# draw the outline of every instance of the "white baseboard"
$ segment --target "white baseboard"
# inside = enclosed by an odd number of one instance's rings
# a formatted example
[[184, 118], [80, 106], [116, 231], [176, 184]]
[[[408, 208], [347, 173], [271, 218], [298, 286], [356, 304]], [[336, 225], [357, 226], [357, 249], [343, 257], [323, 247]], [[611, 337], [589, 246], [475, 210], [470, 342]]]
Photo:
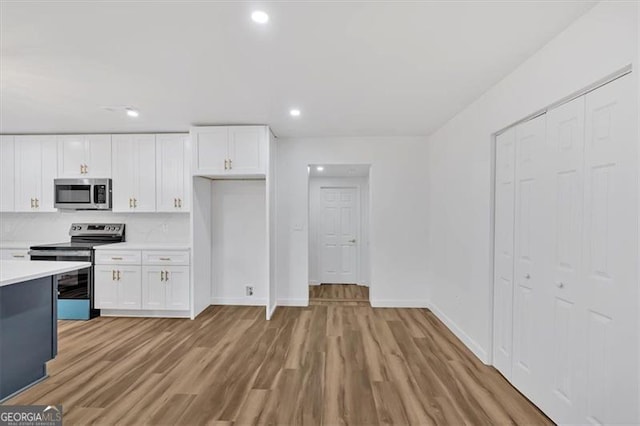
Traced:
[[173, 311], [151, 310], [121, 310], [101, 309], [101, 316], [110, 317], [140, 317], [163, 318], [185, 318], [190, 319], [191, 315], [190, 311]]
[[310, 280], [309, 285], [315, 285], [313, 286], [321, 285], [321, 282], [316, 280]]
[[413, 299], [371, 299], [370, 303], [373, 308], [429, 308], [429, 304], [427, 300]]
[[301, 307], [305, 307], [309, 306], [309, 300], [307, 299], [278, 299], [277, 302], [277, 306], [284, 306]]
[[270, 320], [275, 312], [277, 308], [277, 304], [269, 308], [267, 305], [267, 320]]
[[463, 343], [467, 348], [471, 350], [480, 361], [487, 365], [491, 365], [487, 352], [472, 338], [467, 333], [463, 331], [461, 327], [445, 314], [435, 305], [431, 304], [429, 308], [437, 318], [445, 324]]
[[239, 298], [213, 298], [210, 305], [226, 305], [249, 306], [266, 306], [266, 300], [261, 298], [245, 297]]

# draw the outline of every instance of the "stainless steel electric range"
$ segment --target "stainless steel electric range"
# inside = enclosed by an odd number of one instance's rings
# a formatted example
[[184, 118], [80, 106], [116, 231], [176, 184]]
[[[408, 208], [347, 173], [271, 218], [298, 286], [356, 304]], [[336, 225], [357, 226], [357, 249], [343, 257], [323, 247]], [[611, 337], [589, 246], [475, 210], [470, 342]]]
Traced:
[[86, 269], [62, 274], [57, 277], [58, 285], [58, 319], [72, 319], [87, 320], [100, 315], [100, 310], [94, 308], [94, 268], [95, 252], [94, 247], [101, 245], [121, 242], [125, 241], [125, 224], [103, 224], [75, 223], [70, 226], [69, 234], [71, 238], [70, 242], [55, 244], [32, 246], [29, 252], [31, 260], [58, 261], [82, 261], [91, 262], [92, 266]]

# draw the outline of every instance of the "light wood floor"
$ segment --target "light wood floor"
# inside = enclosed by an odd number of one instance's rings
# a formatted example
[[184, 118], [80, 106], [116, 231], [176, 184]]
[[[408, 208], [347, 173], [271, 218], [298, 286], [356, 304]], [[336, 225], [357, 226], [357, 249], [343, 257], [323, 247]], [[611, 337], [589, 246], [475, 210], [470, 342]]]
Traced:
[[195, 320], [167, 319], [100, 318], [87, 322], [60, 322], [59, 356], [49, 364], [50, 378], [11, 400], [9, 404], [64, 404], [64, 424], [230, 424], [336, 425], [415, 424], [481, 425], [496, 424], [550, 424], [549, 420], [513, 388], [492, 368], [483, 365], [426, 309], [377, 309], [355, 306], [324, 305], [305, 308], [278, 308], [271, 322], [264, 320], [264, 307], [211, 307]]
[[369, 287], [352, 284], [323, 284], [321, 285], [313, 285], [309, 286], [309, 300], [310, 305], [334, 305], [339, 304], [345, 306], [360, 306], [365, 307], [370, 306], [369, 301]]

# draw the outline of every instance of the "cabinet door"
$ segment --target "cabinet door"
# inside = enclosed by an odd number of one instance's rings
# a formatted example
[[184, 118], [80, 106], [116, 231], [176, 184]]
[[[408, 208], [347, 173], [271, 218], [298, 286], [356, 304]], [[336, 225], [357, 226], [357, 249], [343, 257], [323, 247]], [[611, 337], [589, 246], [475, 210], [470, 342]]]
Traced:
[[15, 206], [15, 211], [22, 212], [46, 212], [55, 211], [53, 203], [54, 197], [53, 181], [56, 176], [56, 150], [55, 137], [49, 136], [15, 136], [15, 190], [14, 194]]
[[173, 266], [165, 268], [165, 276], [166, 298], [165, 309], [170, 310], [186, 310], [190, 309], [189, 266]]
[[83, 135], [63, 135], [57, 137], [58, 151], [58, 163], [59, 177], [85, 177], [84, 166], [86, 163], [86, 152], [87, 148], [86, 143], [86, 137]]
[[34, 199], [41, 193], [42, 171], [41, 142], [41, 137], [37, 136], [15, 136], [15, 211], [20, 212], [30, 212], [35, 211]]
[[156, 135], [156, 168], [157, 180], [156, 189], [157, 211], [164, 212], [189, 212], [189, 182], [190, 178], [189, 167], [189, 158], [187, 150], [187, 145], [188, 135]]
[[108, 266], [96, 265], [94, 269], [94, 293], [95, 291], [94, 302], [95, 308], [102, 309], [118, 309], [118, 292], [117, 271], [116, 273], [117, 266]]
[[229, 158], [231, 162], [229, 168], [231, 172], [235, 174], [258, 173], [264, 173], [265, 156], [266, 152], [264, 148], [266, 145], [265, 128], [261, 126], [238, 126], [229, 128]]
[[229, 132], [228, 127], [219, 126], [221, 127], [213, 127], [199, 128], [193, 131], [190, 138], [193, 142], [193, 167], [195, 173], [210, 174], [226, 174], [226, 169], [225, 165], [228, 158], [228, 146]]
[[155, 212], [155, 194], [155, 135], [141, 134], [139, 135], [113, 135], [112, 146], [113, 212]]
[[165, 274], [164, 272], [166, 268], [153, 266], [154, 267], [144, 266], [142, 268], [142, 309], [161, 310], [165, 309], [166, 295], [166, 283], [164, 278]]
[[84, 176], [98, 178], [107, 178], [111, 177], [111, 135], [86, 135], [85, 154], [85, 171]]
[[9, 212], [14, 211], [14, 192], [15, 188], [14, 177], [15, 170], [14, 149], [14, 136], [0, 136], [0, 212]]
[[118, 309], [141, 309], [141, 267], [137, 266], [132, 266], [116, 265], [116, 277], [118, 284]]

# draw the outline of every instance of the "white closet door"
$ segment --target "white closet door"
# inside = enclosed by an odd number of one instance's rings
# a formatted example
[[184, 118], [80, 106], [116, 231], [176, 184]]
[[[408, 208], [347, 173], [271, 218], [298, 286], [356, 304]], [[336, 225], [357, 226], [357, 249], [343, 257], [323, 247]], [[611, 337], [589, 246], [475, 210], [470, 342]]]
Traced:
[[541, 186], [544, 169], [545, 120], [546, 116], [542, 115], [516, 127], [516, 192], [515, 215], [515, 243], [513, 345], [512, 383], [531, 399], [535, 399], [541, 388], [541, 377], [540, 352], [548, 349], [539, 343], [547, 339], [540, 336], [538, 324], [541, 316], [540, 308], [542, 298], [541, 287], [545, 281], [540, 267], [545, 251], [543, 218], [548, 214], [549, 205], [545, 205], [544, 190]]
[[584, 253], [582, 282], [586, 306], [586, 315], [584, 327], [586, 331], [585, 372], [586, 411], [582, 421], [603, 424], [638, 423], [638, 366], [639, 362], [638, 345], [638, 223], [637, 142], [633, 76], [628, 75], [612, 82], [586, 95], [585, 160], [584, 164], [585, 182], [583, 254]]
[[516, 133], [514, 127], [496, 137], [495, 219], [494, 294], [494, 366], [509, 380], [511, 376], [512, 360], [513, 304], [514, 243], [515, 165], [515, 141]]
[[540, 323], [548, 339], [538, 342], [548, 348], [543, 352], [545, 369], [541, 372], [544, 378], [544, 393], [540, 402], [557, 423], [581, 423], [579, 413], [584, 409], [581, 404], [584, 372], [579, 360], [584, 352], [583, 311], [580, 298], [583, 291], [581, 280], [582, 254], [583, 165], [584, 153], [584, 128], [585, 98], [581, 97], [548, 112], [547, 116], [546, 161], [547, 168], [545, 182], [549, 183], [548, 236], [549, 263], [541, 266], [550, 274], [544, 285], [545, 299], [542, 306], [543, 312]]

